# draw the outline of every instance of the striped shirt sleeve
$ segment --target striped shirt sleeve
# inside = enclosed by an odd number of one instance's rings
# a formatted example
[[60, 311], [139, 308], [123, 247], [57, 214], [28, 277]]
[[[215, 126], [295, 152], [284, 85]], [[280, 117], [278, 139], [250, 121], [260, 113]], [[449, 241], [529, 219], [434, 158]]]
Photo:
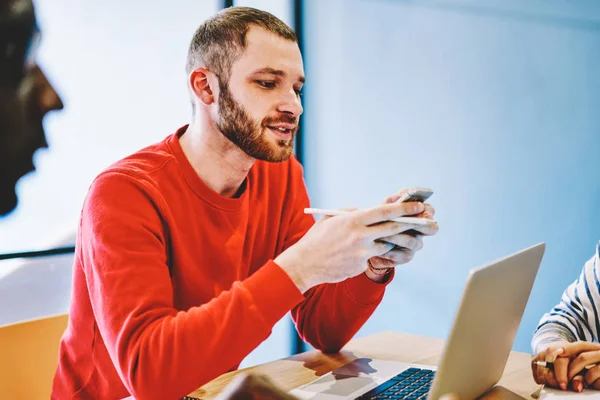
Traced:
[[585, 265], [578, 279], [569, 286], [563, 294], [560, 302], [548, 313], [544, 314], [533, 336], [532, 347], [534, 354], [536, 354], [553, 342], [568, 341], [566, 342], [585, 341], [599, 342], [600, 331], [600, 243], [598, 243], [595, 255]]

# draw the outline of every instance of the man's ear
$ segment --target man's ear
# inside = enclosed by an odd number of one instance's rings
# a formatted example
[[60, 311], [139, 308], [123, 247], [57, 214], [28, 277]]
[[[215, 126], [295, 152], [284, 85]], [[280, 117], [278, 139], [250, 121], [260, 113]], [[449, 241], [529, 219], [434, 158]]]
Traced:
[[209, 81], [210, 71], [204, 68], [197, 68], [190, 73], [189, 79], [189, 83], [191, 90], [194, 94], [203, 104], [208, 105], [212, 104], [215, 100], [215, 96], [212, 89]]

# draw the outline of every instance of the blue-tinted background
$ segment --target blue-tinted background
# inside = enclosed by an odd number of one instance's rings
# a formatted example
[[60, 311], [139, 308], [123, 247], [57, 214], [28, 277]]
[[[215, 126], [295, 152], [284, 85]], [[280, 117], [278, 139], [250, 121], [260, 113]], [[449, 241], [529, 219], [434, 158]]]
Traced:
[[372, 206], [400, 187], [418, 185], [436, 189], [431, 201], [436, 208], [441, 230], [408, 265], [400, 268], [381, 306], [359, 334], [391, 329], [444, 338], [448, 331], [469, 269], [543, 240], [549, 246], [515, 343], [517, 350], [528, 351], [531, 335], [541, 315], [558, 301], [564, 288], [576, 278], [584, 262], [593, 255], [600, 232], [600, 3], [592, 1], [463, 1], [339, 0], [324, 2], [307, 0], [306, 57], [309, 84], [306, 95], [305, 158], [307, 184], [315, 207]]

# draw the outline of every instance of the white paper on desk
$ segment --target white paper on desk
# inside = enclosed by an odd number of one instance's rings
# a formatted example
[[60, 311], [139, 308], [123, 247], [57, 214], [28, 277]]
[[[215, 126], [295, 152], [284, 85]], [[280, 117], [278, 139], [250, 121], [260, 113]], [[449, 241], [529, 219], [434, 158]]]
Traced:
[[586, 390], [580, 393], [577, 393], [569, 391], [565, 391], [548, 388], [544, 388], [540, 396], [539, 400], [551, 400], [558, 399], [556, 400], [579, 399], [600, 399], [600, 391], [592, 390]]

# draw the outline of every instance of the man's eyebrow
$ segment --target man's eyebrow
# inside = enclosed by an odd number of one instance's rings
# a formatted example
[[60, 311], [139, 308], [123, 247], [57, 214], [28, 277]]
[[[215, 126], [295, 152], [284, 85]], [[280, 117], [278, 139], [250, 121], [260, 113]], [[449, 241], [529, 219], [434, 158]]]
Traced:
[[[254, 71], [253, 74], [268, 74], [280, 76], [284, 77], [287, 75], [285, 71], [281, 70], [279, 70], [269, 67], [265, 67]], [[297, 80], [303, 83], [305, 82], [305, 78], [304, 76], [300, 76]]]

